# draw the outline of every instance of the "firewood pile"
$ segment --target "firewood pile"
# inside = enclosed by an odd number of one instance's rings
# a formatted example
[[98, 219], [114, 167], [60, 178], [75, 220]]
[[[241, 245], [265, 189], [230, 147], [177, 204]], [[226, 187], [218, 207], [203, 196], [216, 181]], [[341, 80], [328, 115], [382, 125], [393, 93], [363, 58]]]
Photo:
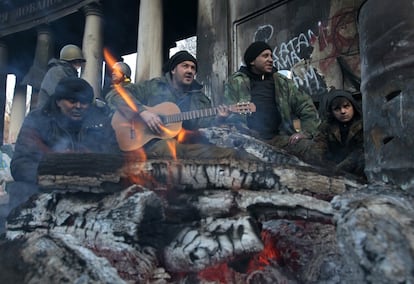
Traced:
[[243, 149], [259, 158], [257, 161], [237, 160], [144, 160], [138, 157], [134, 159], [110, 155], [84, 154], [50, 154], [39, 166], [39, 184], [42, 192], [11, 213], [8, 218], [6, 238], [0, 246], [1, 268], [0, 279], [2, 283], [282, 283], [409, 283], [414, 281], [413, 263], [414, 259], [413, 198], [409, 193], [384, 185], [365, 184], [354, 177], [311, 166], [284, 152], [263, 144], [252, 137], [219, 128], [203, 129], [203, 135], [215, 144]]

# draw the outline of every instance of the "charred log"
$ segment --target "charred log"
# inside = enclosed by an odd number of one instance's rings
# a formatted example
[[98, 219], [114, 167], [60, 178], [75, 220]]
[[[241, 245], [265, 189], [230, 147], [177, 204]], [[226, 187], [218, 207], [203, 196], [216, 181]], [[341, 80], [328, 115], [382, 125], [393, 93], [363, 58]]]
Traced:
[[[73, 280], [84, 274], [87, 280], [99, 282], [92, 269], [80, 270], [74, 263], [94, 263], [101, 269], [112, 267], [121, 281], [135, 282], [167, 281], [172, 274], [187, 273], [196, 279], [210, 268], [228, 263], [234, 277], [244, 283], [260, 281], [287, 281], [293, 283], [315, 283], [319, 281], [368, 282], [412, 282], [414, 231], [410, 228], [413, 221], [412, 197], [400, 191], [381, 191], [352, 177], [335, 174], [309, 165], [293, 162], [282, 165], [275, 161], [241, 161], [148, 160], [115, 158], [110, 155], [87, 155], [83, 157], [79, 155], [48, 155], [39, 168], [39, 184], [42, 192], [8, 216], [7, 237], [14, 242], [23, 240], [21, 255], [40, 252], [39, 242], [51, 253], [58, 253], [57, 246], [69, 260], [60, 260], [59, 266], [74, 265], [61, 275], [45, 274], [47, 278], [59, 281], [71, 276]], [[273, 236], [271, 243], [276, 246], [279, 256], [259, 270], [251, 270], [251, 261], [259, 260], [267, 245], [264, 231], [270, 231]], [[24, 275], [25, 279], [47, 282], [40, 271], [47, 271], [47, 263], [40, 258], [38, 267]], [[32, 264], [29, 260], [23, 259], [23, 263]]]
[[243, 134], [244, 130], [231, 127], [222, 128], [218, 127], [213, 127], [209, 128], [200, 129], [199, 133], [211, 143], [218, 146], [224, 147], [241, 149], [257, 157], [262, 161], [280, 165], [289, 165], [306, 166], [307, 164], [296, 157], [286, 152], [285, 150], [274, 147], [255, 138], [250, 135]]
[[[128, 180], [130, 184], [139, 184], [147, 188], [158, 190], [167, 190], [171, 189], [188, 190], [213, 189], [229, 189], [233, 190], [244, 189], [257, 190], [272, 189], [283, 193], [287, 192], [322, 196], [329, 199], [348, 190], [359, 188], [363, 186], [356, 178], [346, 177], [327, 172], [322, 172], [317, 168], [309, 166], [302, 166], [280, 165], [254, 161], [192, 160], [177, 160], [173, 161], [157, 160], [130, 160], [122, 167], [118, 168], [115, 163], [111, 165], [110, 170], [106, 169], [101, 171], [99, 167], [95, 167], [92, 174], [90, 165], [89, 170], [81, 173], [62, 166], [57, 169], [52, 165], [71, 163], [70, 168], [74, 168], [78, 165], [85, 167], [85, 159], [79, 155], [49, 155], [39, 167], [39, 186], [44, 190], [50, 190], [59, 189], [75, 191], [89, 191], [106, 192], [109, 183], [115, 188], [123, 181]], [[108, 159], [104, 164], [113, 162], [113, 156], [100, 156], [100, 160]]]
[[376, 186], [372, 185], [366, 190], [359, 192], [344, 194], [335, 198], [332, 202], [334, 208], [338, 210], [337, 217], [337, 237], [347, 264], [352, 270], [356, 282], [365, 283], [409, 283], [414, 281], [414, 274], [413, 270], [414, 264], [414, 217], [413, 196], [398, 189], [391, 189], [384, 186]]
[[223, 217], [249, 213], [261, 222], [272, 219], [299, 219], [314, 222], [333, 223], [333, 211], [329, 201], [322, 200], [312, 196], [300, 194], [289, 194], [279, 193], [272, 190], [253, 191], [245, 190], [232, 191], [216, 190], [206, 190], [193, 193], [172, 191], [171, 197], [169, 197], [166, 206], [166, 218], [171, 222], [193, 221], [197, 219], [211, 217]]
[[[123, 283], [123, 280], [132, 280], [139, 283], [149, 281], [157, 270], [158, 260], [156, 249], [147, 245], [152, 237], [145, 232], [163, 219], [163, 211], [160, 199], [151, 191], [146, 191], [138, 187], [133, 187], [114, 194], [68, 193], [43, 193], [35, 196], [23, 206], [14, 211], [8, 218], [7, 231], [7, 236], [9, 240], [25, 239], [22, 254], [42, 253], [35, 251], [40, 241], [44, 250], [59, 259], [58, 265], [67, 272], [59, 276], [59, 270], [49, 274], [50, 281], [41, 281], [49, 278], [40, 278], [38, 283], [62, 283], [69, 272], [72, 276], [68, 279], [77, 279], [83, 275], [92, 279], [88, 283]], [[96, 261], [92, 265], [111, 268], [117, 279], [108, 277], [104, 282], [89, 275], [88, 268], [79, 269], [71, 264], [72, 261], [78, 263], [87, 263], [92, 256], [97, 259], [106, 260], [105, 265]], [[34, 268], [34, 264], [25, 259], [21, 260], [36, 273], [46, 269], [48, 258], [36, 260], [36, 265], [42, 269]], [[38, 275], [28, 275], [30, 281], [37, 280]], [[76, 247], [82, 254], [72, 252]], [[32, 240], [34, 234], [36, 239]]]
[[254, 220], [247, 216], [236, 218], [216, 219], [208, 218], [197, 224], [193, 224], [182, 229], [164, 250], [164, 258], [166, 267], [171, 271], [175, 272], [186, 271], [199, 271], [223, 261], [233, 260], [238, 257], [250, 255], [263, 249], [263, 245], [261, 241], [259, 231]]
[[[6, 254], [8, 246], [2, 245], [1, 248], [2, 252], [1, 257], [2, 261], [2, 265], [8, 263], [19, 263], [11, 271], [20, 273], [9, 277], [15, 281], [10, 283], [75, 283], [79, 282], [84, 283], [126, 283], [118, 274], [116, 270], [106, 259], [95, 255], [92, 251], [86, 248], [76, 239], [68, 235], [62, 235], [51, 233], [47, 235], [36, 233], [30, 233], [24, 238], [19, 240], [15, 240], [8, 244], [16, 250]], [[2, 273], [2, 281], [8, 274], [9, 272]]]
[[150, 191], [137, 187], [131, 187], [114, 194], [100, 194], [63, 192], [59, 193], [45, 193], [35, 196], [24, 206], [12, 212], [7, 218], [7, 236], [12, 239], [33, 231], [55, 232], [74, 236], [86, 244], [97, 245], [104, 245], [109, 242], [139, 243], [143, 226], [159, 222], [164, 219], [162, 202], [157, 195]]
[[39, 181], [44, 190], [51, 188], [75, 191], [96, 192], [104, 192], [121, 190], [119, 170], [124, 165], [124, 157], [119, 155], [88, 153], [53, 153], [45, 156], [39, 164], [38, 171]]

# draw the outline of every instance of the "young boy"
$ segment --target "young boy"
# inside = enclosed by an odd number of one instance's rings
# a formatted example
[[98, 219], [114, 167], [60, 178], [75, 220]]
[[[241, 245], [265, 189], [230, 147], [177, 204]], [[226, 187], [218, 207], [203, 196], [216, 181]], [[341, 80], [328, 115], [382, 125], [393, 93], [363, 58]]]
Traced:
[[314, 140], [316, 144], [314, 150], [320, 155], [319, 159], [323, 161], [333, 162], [335, 165], [335, 169], [352, 173], [364, 178], [364, 165], [363, 130], [362, 113], [358, 105], [350, 93], [343, 90], [333, 90], [328, 95], [329, 97], [326, 104], [326, 117], [320, 126]]

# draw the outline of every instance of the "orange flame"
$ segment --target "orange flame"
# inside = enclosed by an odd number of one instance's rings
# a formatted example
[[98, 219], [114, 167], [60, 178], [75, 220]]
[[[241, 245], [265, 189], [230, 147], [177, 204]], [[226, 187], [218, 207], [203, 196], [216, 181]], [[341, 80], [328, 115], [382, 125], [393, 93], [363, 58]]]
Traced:
[[[281, 259], [281, 255], [277, 248], [277, 241], [270, 231], [262, 230], [261, 235], [264, 245], [264, 249], [259, 253], [253, 256], [249, 261], [247, 269], [245, 273], [248, 274], [258, 270], [263, 270], [266, 266], [271, 265], [271, 261], [275, 261], [279, 262]], [[222, 263], [207, 268], [203, 270], [198, 273], [198, 278], [204, 280], [208, 281], [212, 281], [216, 283], [229, 283], [229, 280], [235, 272], [232, 268], [229, 267], [227, 263]]]
[[125, 89], [125, 88], [120, 85], [116, 84], [114, 87], [118, 94], [120, 94], [122, 98], [125, 102], [134, 112], [138, 112], [138, 109], [136, 105], [129, 95], [129, 94]]
[[112, 68], [113, 65], [117, 62], [115, 58], [110, 53], [105, 47], [103, 51], [105, 60], [110, 67]]
[[[115, 84], [114, 87], [117, 92], [125, 102], [134, 112], [138, 112], [138, 108], [130, 96], [127, 90], [119, 84]], [[149, 182], [153, 182], [153, 178], [152, 180], [151, 177], [144, 177], [135, 175], [129, 177], [130, 181], [136, 184], [144, 185], [144, 184]], [[108, 50], [104, 47], [104, 56], [105, 60], [112, 71], [112, 67], [117, 61]], [[168, 140], [167, 143], [169, 149], [172, 157], [175, 161], [177, 158], [177, 153], [174, 141]], [[139, 159], [145, 161], [147, 157], [143, 149], [139, 149], [131, 153], [134, 157]], [[166, 126], [161, 125], [161, 130], [167, 135], [165, 136], [171, 137], [175, 136], [175, 132], [170, 130]]]
[[169, 129], [165, 126], [164, 125], [160, 125], [161, 131], [165, 133], [167, 137], [173, 137], [175, 134], [175, 132]]
[[185, 141], [187, 137], [191, 135], [191, 132], [184, 129], [183, 129], [178, 133], [177, 137], [177, 141], [181, 143]]
[[[138, 109], [136, 105], [132, 99], [131, 98], [129, 94], [121, 85], [115, 84], [114, 87], [117, 92], [125, 102], [134, 112], [138, 112]], [[104, 56], [105, 60], [108, 64], [112, 71], [112, 67], [116, 62], [116, 60], [105, 47], [104, 50]]]
[[280, 254], [277, 248], [275, 239], [269, 231], [264, 230], [261, 232], [261, 236], [264, 244], [264, 249], [257, 255], [253, 258], [249, 264], [249, 266], [248, 271], [251, 272], [257, 270], [263, 270], [265, 266], [271, 265], [270, 264], [272, 259], [277, 261], [280, 260]]
[[133, 167], [135, 166], [137, 161], [146, 161], [147, 157], [145, 152], [143, 148], [138, 148], [138, 149], [131, 151], [125, 153], [125, 165], [124, 165], [126, 172], [135, 173], [133, 174], [129, 174], [128, 177], [129, 181], [134, 184], [138, 184], [144, 186], [149, 182], [147, 181], [151, 181], [151, 177], [140, 175], [134, 174], [138, 171]]
[[171, 153], [173, 160], [177, 160], [177, 154], [175, 145], [174, 140], [167, 140], [167, 145]]

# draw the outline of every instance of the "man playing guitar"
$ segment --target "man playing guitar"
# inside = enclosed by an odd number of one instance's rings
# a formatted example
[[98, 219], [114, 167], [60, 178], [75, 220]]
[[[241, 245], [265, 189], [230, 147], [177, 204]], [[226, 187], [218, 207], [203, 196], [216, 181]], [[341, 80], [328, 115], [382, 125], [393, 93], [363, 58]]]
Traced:
[[[166, 102], [173, 103], [168, 106], [176, 105], [179, 109], [173, 110], [171, 114], [182, 114], [188, 117], [180, 119], [180, 130], [182, 120], [182, 128], [187, 131], [195, 131], [200, 128], [212, 126], [219, 122], [228, 115], [231, 109], [226, 106], [212, 108], [210, 99], [202, 92], [202, 85], [195, 80], [197, 68], [197, 60], [188, 51], [179, 51], [168, 60], [163, 69], [164, 76], [151, 79], [135, 85], [135, 93], [126, 92], [133, 104], [127, 107], [128, 101], [113, 97], [106, 97], [109, 106], [119, 112], [114, 114], [113, 125], [115, 131], [119, 130], [117, 135], [120, 148], [126, 151], [133, 151], [141, 147], [143, 142], [146, 155], [151, 158], [172, 157], [184, 159], [199, 158], [209, 158], [208, 159], [249, 157], [251, 155], [233, 149], [198, 143], [194, 144], [182, 144], [168, 135], [162, 134], [169, 132], [166, 128], [167, 121], [163, 116], [156, 112], [157, 106], [165, 106]], [[136, 139], [143, 136], [150, 136], [150, 139]], [[136, 124], [143, 125], [145, 129], [136, 128]], [[175, 149], [175, 154], [171, 153], [171, 144]], [[120, 119], [126, 121], [130, 123], [120, 123]], [[205, 109], [210, 113], [202, 113]], [[122, 132], [123, 124], [126, 131]]]

